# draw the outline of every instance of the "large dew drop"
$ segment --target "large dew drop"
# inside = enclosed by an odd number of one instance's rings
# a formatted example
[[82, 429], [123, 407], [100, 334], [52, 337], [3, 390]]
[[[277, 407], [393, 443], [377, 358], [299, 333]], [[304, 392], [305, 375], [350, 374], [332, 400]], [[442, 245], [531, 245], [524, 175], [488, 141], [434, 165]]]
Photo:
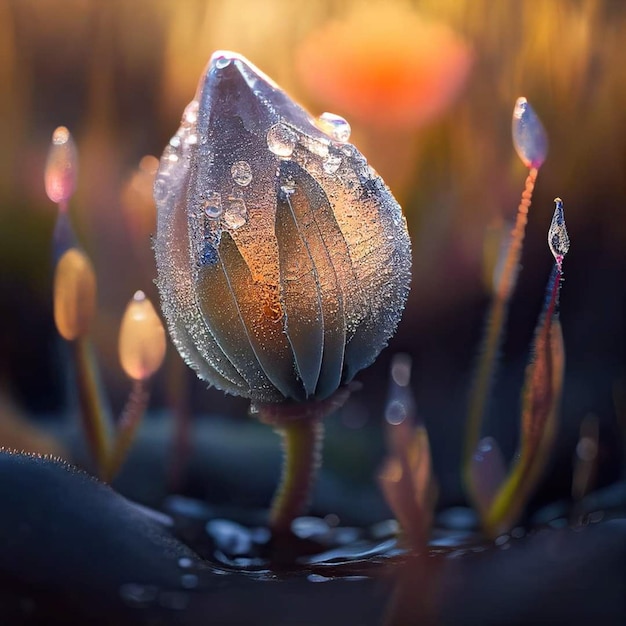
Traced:
[[317, 120], [318, 127], [335, 141], [343, 143], [348, 142], [351, 134], [351, 128], [349, 123], [342, 117], [333, 113], [323, 112]]
[[236, 161], [231, 167], [231, 174], [233, 181], [237, 184], [241, 186], [248, 186], [252, 180], [252, 171], [250, 165], [247, 161]]
[[274, 124], [268, 131], [266, 137], [269, 150], [274, 154], [281, 157], [290, 157], [294, 150], [297, 140], [297, 135], [289, 127], [282, 123]]

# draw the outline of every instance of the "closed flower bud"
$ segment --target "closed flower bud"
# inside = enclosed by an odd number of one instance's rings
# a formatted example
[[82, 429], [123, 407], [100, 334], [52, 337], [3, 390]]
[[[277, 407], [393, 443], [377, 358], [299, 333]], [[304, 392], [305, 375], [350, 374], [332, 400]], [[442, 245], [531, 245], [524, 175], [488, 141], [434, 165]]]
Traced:
[[355, 147], [349, 143], [349, 126], [341, 117], [326, 114], [318, 121], [247, 60], [231, 52], [215, 52], [192, 101], [185, 111], [180, 128], [164, 152], [154, 186], [158, 220], [155, 250], [162, 307], [174, 342], [184, 359], [201, 377], [221, 389], [260, 402], [323, 400], [373, 362], [394, 332], [406, 300], [410, 275], [410, 242], [401, 209], [386, 186]]
[[87, 334], [95, 313], [96, 305], [96, 279], [94, 270], [87, 256], [77, 248], [70, 248], [61, 257], [56, 267], [54, 281], [54, 319], [58, 332], [64, 339], [71, 341], [83, 337]]
[[166, 349], [165, 330], [152, 304], [142, 291], [137, 291], [127, 306], [121, 323], [118, 346], [121, 365], [127, 375], [132, 379], [142, 381], [151, 377], [160, 367], [164, 360]]

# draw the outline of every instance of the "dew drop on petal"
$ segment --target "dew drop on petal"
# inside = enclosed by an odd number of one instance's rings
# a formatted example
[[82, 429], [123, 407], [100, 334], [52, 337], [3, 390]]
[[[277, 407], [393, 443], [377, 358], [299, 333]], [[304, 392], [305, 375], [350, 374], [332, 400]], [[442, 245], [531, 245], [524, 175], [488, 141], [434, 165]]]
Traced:
[[323, 162], [323, 169], [326, 174], [335, 174], [341, 165], [342, 161], [341, 157], [333, 155], [329, 155]]
[[558, 264], [568, 252], [570, 245], [570, 240], [567, 232], [564, 215], [563, 203], [560, 198], [555, 198], [555, 209], [548, 233], [548, 245]]
[[349, 140], [351, 132], [350, 124], [342, 117], [333, 113], [323, 112], [316, 121], [319, 128], [337, 142], [345, 143]]
[[548, 142], [546, 133], [542, 123], [532, 107], [524, 97], [519, 97], [515, 104], [512, 121], [512, 136], [515, 149], [522, 162], [529, 168], [540, 168], [546, 158], [548, 147]]
[[199, 108], [199, 102], [196, 100], [192, 100], [187, 106], [184, 111], [183, 116], [183, 121], [191, 125], [197, 123], [197, 116]]
[[297, 141], [297, 135], [289, 127], [282, 123], [272, 125], [267, 133], [266, 139], [269, 150], [276, 155], [282, 157], [288, 157], [292, 155]]
[[231, 230], [236, 230], [245, 224], [247, 220], [247, 212], [245, 202], [240, 198], [228, 198], [226, 202], [226, 207], [223, 213], [223, 217], [222, 217], [224, 225]]
[[250, 164], [246, 161], [236, 161], [231, 167], [231, 174], [233, 181], [237, 184], [241, 186], [245, 186], [249, 185], [253, 178], [251, 169]]
[[214, 66], [218, 69], [223, 69], [229, 66], [231, 62], [231, 59], [227, 57], [223, 56], [215, 58], [214, 59]]
[[202, 205], [202, 208], [206, 216], [211, 219], [217, 219], [221, 216], [223, 211], [221, 202], [221, 198], [219, 193], [209, 192], [205, 194], [205, 199]]

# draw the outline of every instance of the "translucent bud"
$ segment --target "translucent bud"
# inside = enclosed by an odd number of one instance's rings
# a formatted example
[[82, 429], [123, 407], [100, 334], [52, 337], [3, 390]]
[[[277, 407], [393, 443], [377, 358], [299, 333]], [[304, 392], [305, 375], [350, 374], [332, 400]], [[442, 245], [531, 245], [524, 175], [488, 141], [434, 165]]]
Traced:
[[563, 202], [559, 197], [554, 200], [555, 208], [548, 234], [548, 241], [550, 249], [556, 261], [560, 262], [570, 249], [570, 240], [567, 231], [564, 215]]
[[61, 126], [54, 131], [47, 159], [44, 176], [46, 193], [51, 201], [58, 204], [65, 204], [75, 191], [78, 172], [78, 156], [76, 146], [70, 133], [66, 127]]
[[548, 138], [542, 123], [532, 107], [524, 97], [519, 97], [515, 104], [512, 121], [512, 136], [515, 149], [519, 157], [528, 168], [540, 168], [546, 158], [548, 149]]
[[152, 376], [160, 367], [165, 357], [166, 348], [165, 331], [160, 319], [151, 303], [142, 291], [137, 291], [127, 306], [121, 324], [119, 338], [119, 354], [122, 367], [127, 375], [134, 380], [145, 380]]
[[54, 318], [57, 329], [60, 335], [67, 340], [74, 340], [87, 334], [96, 309], [96, 277], [91, 263], [86, 255], [77, 248], [70, 248], [61, 257], [56, 267], [54, 281]]
[[[180, 128], [164, 152], [153, 188], [158, 211], [155, 250], [162, 307], [172, 339], [185, 360], [200, 376], [220, 388], [260, 403], [328, 398], [360, 370], [370, 365], [395, 331], [408, 294], [411, 261], [410, 242], [401, 209], [388, 188], [353, 145], [330, 139], [316, 120], [263, 73], [238, 54], [222, 51], [214, 54], [196, 91], [192, 117], [184, 113]], [[347, 123], [333, 117], [332, 137], [347, 140]], [[334, 175], [340, 165], [341, 176]]]

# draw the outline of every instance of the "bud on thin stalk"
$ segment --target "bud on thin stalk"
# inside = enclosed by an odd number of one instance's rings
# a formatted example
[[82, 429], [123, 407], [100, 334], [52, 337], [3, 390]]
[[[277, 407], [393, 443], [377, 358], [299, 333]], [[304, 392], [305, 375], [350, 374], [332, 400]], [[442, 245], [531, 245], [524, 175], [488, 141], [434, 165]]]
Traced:
[[146, 382], [160, 367], [164, 359], [166, 348], [164, 328], [153, 306], [142, 291], [137, 291], [127, 307], [121, 323], [119, 338], [119, 352], [121, 365], [125, 372], [133, 381], [133, 386], [127, 402], [117, 423], [112, 449], [108, 460], [105, 475], [109, 482], [119, 471], [133, 442], [149, 401], [150, 394]]
[[497, 357], [508, 312], [509, 302], [516, 283], [530, 205], [539, 169], [546, 158], [548, 146], [547, 135], [541, 122], [526, 98], [520, 97], [515, 104], [512, 119], [512, 138], [516, 152], [524, 164], [529, 170], [518, 208], [516, 219], [504, 257], [495, 288], [489, 312], [481, 351], [470, 395], [464, 447], [463, 469], [465, 486], [471, 495], [474, 488], [472, 484], [472, 458], [479, 442], [480, 432], [497, 363]]
[[[359, 371], [372, 363], [394, 332], [408, 294], [411, 254], [405, 219], [390, 191], [349, 141], [350, 126], [342, 117], [326, 114], [319, 121], [291, 99], [277, 84], [237, 53], [222, 51], [214, 53], [192, 101], [185, 110], [179, 130], [164, 151], [153, 189], [158, 212], [155, 250], [162, 307], [174, 344], [199, 377], [228, 392], [246, 397], [264, 407], [263, 413], [301, 413], [300, 419], [309, 419], [312, 406], [332, 399]], [[312, 451], [300, 467], [287, 460], [283, 484], [309, 488], [316, 455]], [[319, 445], [319, 437], [312, 432], [305, 438], [301, 427], [279, 426], [287, 438], [286, 451]], [[274, 511], [282, 529], [288, 527], [296, 506], [289, 515]], [[289, 478], [293, 470], [301, 476], [294, 483]], [[276, 502], [294, 502], [288, 495]]]

